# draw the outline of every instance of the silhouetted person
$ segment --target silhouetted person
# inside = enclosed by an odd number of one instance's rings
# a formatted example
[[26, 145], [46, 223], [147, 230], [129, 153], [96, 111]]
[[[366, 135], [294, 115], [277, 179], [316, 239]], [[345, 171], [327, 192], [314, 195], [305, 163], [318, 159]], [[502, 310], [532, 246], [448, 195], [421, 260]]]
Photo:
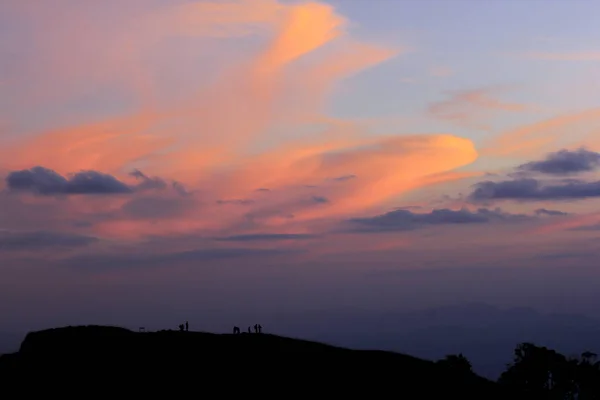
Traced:
[[187, 320], [185, 323], [185, 330], [186, 332], [189, 331], [189, 324]]
[[262, 327], [259, 323], [258, 326], [258, 333], [262, 333]]
[[256, 324], [255, 323], [254, 328], [255, 333], [258, 333], [258, 324]]
[[240, 328], [236, 326], [234, 326], [233, 330], [233, 334], [240, 334]]
[[179, 327], [180, 332], [183, 332], [184, 330], [184, 324], [180, 324]]

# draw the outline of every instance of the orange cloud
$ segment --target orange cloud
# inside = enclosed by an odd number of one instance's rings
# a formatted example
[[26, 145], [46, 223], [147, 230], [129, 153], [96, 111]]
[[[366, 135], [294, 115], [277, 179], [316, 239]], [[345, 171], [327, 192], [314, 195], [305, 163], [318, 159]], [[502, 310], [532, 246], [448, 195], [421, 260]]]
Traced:
[[284, 18], [279, 22], [280, 30], [276, 38], [262, 57], [260, 69], [266, 73], [271, 73], [271, 69], [284, 65], [320, 47], [338, 37], [343, 33], [342, 29], [346, 23], [345, 19], [335, 13], [331, 6], [319, 3], [308, 2], [290, 6], [286, 11]]
[[171, 139], [163, 137], [157, 137], [147, 133], [154, 123], [158, 122], [159, 116], [152, 114], [142, 114], [129, 117], [121, 118], [64, 129], [60, 129], [32, 136], [0, 148], [0, 157], [5, 167], [11, 169], [26, 169], [38, 165], [53, 169], [59, 173], [64, 174], [90, 169], [113, 173], [117, 173], [125, 166], [131, 162], [148, 155], [165, 147], [172, 143]]
[[136, 31], [143, 33], [143, 38], [152, 37], [156, 40], [169, 36], [208, 37], [218, 38], [239, 37], [250, 35], [275, 26], [281, 19], [284, 12], [289, 8], [274, 0], [239, 0], [235, 1], [215, 1], [189, 2], [165, 6], [157, 10], [143, 14], [134, 24]]
[[504, 156], [535, 157], [544, 152], [555, 150], [558, 146], [580, 145], [596, 137], [600, 128], [600, 109], [590, 109], [582, 112], [560, 116], [503, 133], [493, 138], [490, 143], [480, 150], [483, 156]]
[[[69, 202], [69, 208], [82, 219], [109, 212], [117, 212], [118, 218], [100, 219], [94, 223], [93, 232], [104, 237], [134, 240], [147, 235], [177, 235], [195, 231], [215, 235], [229, 231], [251, 231], [277, 227], [279, 231], [290, 229], [295, 232], [302, 228], [299, 223], [307, 224], [304, 229], [310, 226], [312, 221], [342, 217], [366, 211], [386, 201], [420, 187], [461, 178], [465, 175], [451, 170], [472, 162], [478, 157], [473, 144], [468, 140], [449, 135], [422, 135], [334, 141], [306, 147], [291, 147], [284, 154], [266, 153], [239, 165], [228, 172], [213, 171], [197, 186], [199, 193], [190, 199], [184, 215], [173, 218], [131, 218], [118, 212], [130, 198], [89, 199], [76, 197]], [[217, 199], [246, 199], [246, 205], [232, 204], [218, 204]], [[253, 222], [246, 227], [242, 221], [248, 218]], [[256, 192], [257, 188], [268, 188], [269, 192]]]
[[[105, 79], [130, 82], [128, 87], [142, 100], [137, 112], [127, 116], [33, 134], [0, 148], [0, 158], [5, 169], [23, 169], [41, 165], [62, 174], [91, 169], [113, 174], [121, 178], [136, 166], [146, 173], [180, 181], [197, 191], [184, 217], [145, 220], [126, 216], [97, 220], [91, 229], [102, 237], [135, 238], [151, 234], [180, 234], [199, 231], [214, 234], [234, 228], [252, 230], [258, 223], [284, 228], [291, 223], [338, 217], [373, 207], [411, 190], [462, 176], [450, 172], [477, 159], [477, 151], [469, 140], [446, 134], [415, 136], [368, 137], [356, 124], [324, 118], [320, 113], [324, 100], [339, 80], [384, 61], [403, 51], [360, 42], [349, 36], [345, 29], [348, 22], [329, 5], [316, 2], [285, 4], [272, 0], [186, 3], [139, 15], [127, 10], [114, 30], [104, 30], [100, 20], [90, 21], [90, 35], [96, 47], [84, 51], [83, 64], [71, 65], [73, 54], [66, 54], [80, 22], [69, 24], [39, 42], [44, 54], [63, 42], [49, 65], [57, 80], [67, 79], [72, 69], [91, 85], [105, 83]], [[211, 39], [252, 36], [265, 41], [242, 62], [224, 66], [216, 78], [200, 88], [184, 87], [178, 101], [160, 107], [161, 91], [154, 81], [155, 73], [141, 61], [166, 44], [165, 39], [180, 36]], [[91, 201], [86, 198], [71, 199], [68, 206], [82, 217], [119, 211], [127, 200], [120, 198]], [[300, 130], [316, 121], [326, 128], [318, 133], [291, 140], [292, 135], [278, 129], [282, 126]], [[215, 55], [217, 65], [220, 60], [218, 51], [203, 42], [197, 54]], [[221, 199], [250, 199], [246, 206], [218, 204]], [[92, 13], [77, 7], [69, 11], [70, 16], [84, 15], [87, 22]], [[259, 187], [272, 189], [268, 194], [255, 192]], [[346, 175], [355, 175], [357, 179], [336, 180]]]
[[[53, 75], [53, 82], [76, 82], [78, 75], [85, 74], [82, 78], [98, 82], [100, 75], [122, 73], [122, 79], [141, 83], [135, 87], [146, 106], [151, 105], [152, 109], [141, 114], [153, 113], [156, 105], [150, 98], [158, 94], [150, 81], [152, 73], [144, 70], [140, 57], [162, 39], [178, 35], [201, 36], [236, 36], [264, 31], [273, 33], [266, 49], [248, 62], [238, 67], [227, 69], [222, 77], [185, 104], [176, 104], [170, 109], [163, 109], [161, 119], [153, 121], [155, 129], [159, 122], [166, 125], [168, 139], [158, 136], [158, 147], [164, 147], [174, 136], [185, 148], [180, 152], [172, 153], [171, 162], [178, 165], [177, 170], [183, 169], [184, 159], [189, 159], [189, 169], [198, 170], [197, 159], [211, 158], [211, 163], [224, 161], [258, 134], [266, 129], [273, 116], [272, 107], [279, 92], [282, 68], [288, 63], [342, 35], [345, 22], [330, 6], [314, 2], [291, 5], [283, 5], [275, 1], [249, 1], [185, 3], [141, 16], [130, 25], [117, 25], [111, 30], [102, 29], [97, 20], [86, 27], [86, 38], [97, 37], [103, 40], [77, 66], [77, 71], [72, 71], [72, 65], [61, 62], [71, 56], [59, 52], [72, 47], [60, 45], [58, 53], [51, 56], [60, 64], [49, 63], [47, 73]], [[130, 128], [125, 120], [122, 127], [116, 127], [118, 121], [73, 127], [73, 133], [50, 132], [30, 142], [31, 149], [19, 153], [29, 153], [27, 160], [37, 157], [36, 143], [63, 150], [52, 160], [55, 164], [68, 162], [70, 156], [88, 161], [73, 161], [72, 169], [102, 164], [101, 148], [91, 154], [81, 147], [78, 156], [62, 146], [61, 140], [71, 140], [71, 134], [91, 142], [106, 141], [105, 134], [117, 139], [116, 131], [127, 132]], [[58, 33], [40, 37], [42, 49], [54, 50], [58, 42], [67, 43], [77, 37], [75, 21], [85, 21], [89, 16], [86, 10], [76, 7], [69, 10], [70, 19], [64, 23]], [[140, 156], [144, 149], [136, 147], [155, 146], [129, 140], [122, 144], [132, 153], [130, 162]], [[330, 71], [318, 83], [326, 86], [348, 71]], [[291, 79], [305, 83], [314, 88], [313, 76], [299, 76]], [[34, 9], [27, 10], [34, 22], [42, 16]], [[371, 65], [378, 61], [368, 56], [363, 65]], [[108, 168], [120, 161], [120, 159], [107, 161]], [[118, 71], [108, 71], [106, 67], [119, 65]], [[164, 162], [168, 156], [162, 155], [160, 160]], [[164, 124], [167, 115], [171, 122]], [[119, 31], [127, 26], [127, 32]], [[104, 133], [107, 128], [113, 132]]]
[[[241, 178], [234, 173], [230, 176], [232, 188], [239, 189], [245, 187], [240, 182], [249, 182], [254, 188], [266, 187], [274, 191], [269, 202], [262, 206], [258, 205], [254, 212], [259, 215], [265, 215], [275, 218], [272, 223], [284, 223], [280, 215], [293, 214], [295, 219], [310, 219], [345, 215], [370, 208], [394, 197], [423, 186], [463, 176], [443, 173], [476, 161], [477, 153], [471, 141], [450, 135], [421, 135], [365, 139], [340, 147], [304, 149], [298, 149], [298, 153], [286, 153], [278, 165], [275, 158], [270, 158], [270, 163], [256, 164], [254, 169], [240, 169]], [[312, 197], [324, 198], [328, 201], [310, 201]], [[343, 176], [353, 176], [347, 180], [336, 180]], [[268, 171], [276, 171], [275, 175]]]
[[291, 68], [286, 64], [343, 35], [344, 20], [335, 14], [331, 7], [315, 3], [307, 3], [293, 6], [286, 13], [266, 50], [248, 62], [225, 73], [221, 79], [213, 84], [177, 114], [178, 122], [175, 132], [183, 146], [157, 158], [157, 169], [164, 173], [175, 173], [182, 181], [197, 183], [204, 175], [204, 171], [237, 162], [257, 140], [285, 141], [285, 137], [267, 137], [265, 134], [273, 124], [308, 123], [318, 118], [323, 99], [335, 82], [356, 72], [381, 62], [395, 55], [399, 51], [348, 40], [343, 41], [330, 56], [319, 58], [303, 68]]

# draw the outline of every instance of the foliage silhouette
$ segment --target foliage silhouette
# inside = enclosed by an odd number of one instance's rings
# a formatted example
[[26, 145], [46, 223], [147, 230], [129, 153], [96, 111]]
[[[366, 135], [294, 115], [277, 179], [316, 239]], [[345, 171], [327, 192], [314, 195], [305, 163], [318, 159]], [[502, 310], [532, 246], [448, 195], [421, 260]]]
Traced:
[[596, 354], [589, 352], [584, 352], [580, 358], [568, 358], [561, 354], [545, 347], [538, 347], [531, 343], [522, 343], [516, 347], [514, 354], [514, 361], [501, 376], [498, 382], [503, 386], [526, 394], [528, 398], [537, 399], [574, 399], [583, 400], [600, 399], [600, 363], [594, 362]]
[[468, 359], [461, 353], [457, 355], [450, 355], [446, 356], [443, 360], [438, 361], [439, 365], [461, 375], [468, 375], [473, 374], [472, 366]]

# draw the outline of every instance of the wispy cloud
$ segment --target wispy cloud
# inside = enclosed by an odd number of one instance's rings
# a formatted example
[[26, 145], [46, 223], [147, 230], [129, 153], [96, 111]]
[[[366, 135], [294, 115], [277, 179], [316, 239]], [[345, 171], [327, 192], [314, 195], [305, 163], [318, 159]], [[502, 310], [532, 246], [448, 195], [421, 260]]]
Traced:
[[438, 77], [446, 77], [450, 76], [454, 74], [454, 72], [451, 67], [439, 65], [441, 66], [436, 66], [432, 67], [429, 69], [429, 73], [431, 76]]
[[229, 204], [236, 205], [249, 205], [254, 204], [255, 201], [251, 199], [230, 199], [226, 200], [217, 200], [217, 204], [225, 205]]
[[216, 240], [225, 241], [272, 241], [295, 240], [301, 240], [314, 239], [318, 237], [318, 235], [310, 234], [272, 233], [257, 233], [255, 234], [236, 235], [219, 238]]
[[193, 263], [223, 260], [257, 258], [263, 257], [296, 254], [302, 253], [302, 250], [296, 249], [265, 249], [243, 248], [215, 248], [211, 249], [199, 249], [184, 251], [175, 251], [159, 253], [140, 252], [128, 254], [121, 254], [117, 253], [109, 254], [94, 254], [92, 253], [70, 257], [61, 261], [60, 265], [72, 268], [76, 268], [82, 272], [88, 271], [92, 272], [116, 269], [146, 268], [153, 267], [163, 267], [168, 266], [173, 263]]
[[[570, 144], [591, 141], [595, 136], [595, 131], [588, 128], [596, 126], [600, 121], [600, 108], [594, 108], [576, 112], [568, 113], [506, 131], [492, 138], [480, 151], [483, 156], [506, 157], [510, 156], [533, 157], [538, 157], [542, 154], [566, 147]], [[569, 132], [568, 136], [564, 132]]]
[[566, 216], [570, 214], [562, 211], [554, 210], [550, 210], [542, 208], [540, 209], [535, 210], [535, 214], [540, 216], [544, 215], [549, 216]]
[[600, 231], [600, 223], [596, 224], [579, 226], [568, 229], [568, 230], [575, 231]]
[[448, 92], [448, 99], [433, 103], [428, 108], [428, 113], [435, 118], [448, 121], [460, 126], [479, 129], [490, 130], [487, 120], [498, 112], [522, 112], [531, 110], [531, 106], [526, 104], [502, 101], [496, 98], [496, 93], [499, 89], [489, 88], [478, 89]]
[[523, 57], [530, 59], [542, 60], [563, 61], [600, 61], [600, 51], [590, 51], [588, 52], [537, 52], [525, 53]]
[[47, 248], [53, 249], [62, 248], [75, 248], [89, 245], [99, 241], [98, 238], [89, 236], [59, 232], [45, 231], [20, 231], [0, 230], [0, 251], [22, 250], [31, 251]]

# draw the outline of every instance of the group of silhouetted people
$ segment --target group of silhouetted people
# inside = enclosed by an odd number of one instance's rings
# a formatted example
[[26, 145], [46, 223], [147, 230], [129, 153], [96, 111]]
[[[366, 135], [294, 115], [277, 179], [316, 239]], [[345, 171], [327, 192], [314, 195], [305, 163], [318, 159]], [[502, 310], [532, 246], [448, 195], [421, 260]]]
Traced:
[[187, 331], [185, 332], [189, 331], [189, 324], [187, 320], [184, 324], [180, 324], [179, 326], [179, 330], [180, 332]]
[[[255, 333], [259, 334], [262, 333], [262, 326], [259, 324], [255, 324], [253, 328], [249, 326], [247, 329], [247, 332], [242, 332], [245, 333], [252, 333], [252, 329]], [[180, 332], [185, 332], [189, 331], [189, 324], [187, 320], [186, 322], [179, 325], [178, 327]], [[235, 326], [234, 326], [233, 330], [233, 334], [240, 334], [242, 333], [239, 327]], [[140, 328], [140, 332], [145, 331], [145, 329], [144, 328]]]
[[[259, 324], [255, 324], [253, 328], [254, 328], [254, 333], [262, 333], [262, 326]], [[233, 328], [233, 334], [240, 334], [242, 333], [239, 327], [235, 326]], [[252, 328], [249, 326], [247, 329], [247, 333], [252, 333]]]

